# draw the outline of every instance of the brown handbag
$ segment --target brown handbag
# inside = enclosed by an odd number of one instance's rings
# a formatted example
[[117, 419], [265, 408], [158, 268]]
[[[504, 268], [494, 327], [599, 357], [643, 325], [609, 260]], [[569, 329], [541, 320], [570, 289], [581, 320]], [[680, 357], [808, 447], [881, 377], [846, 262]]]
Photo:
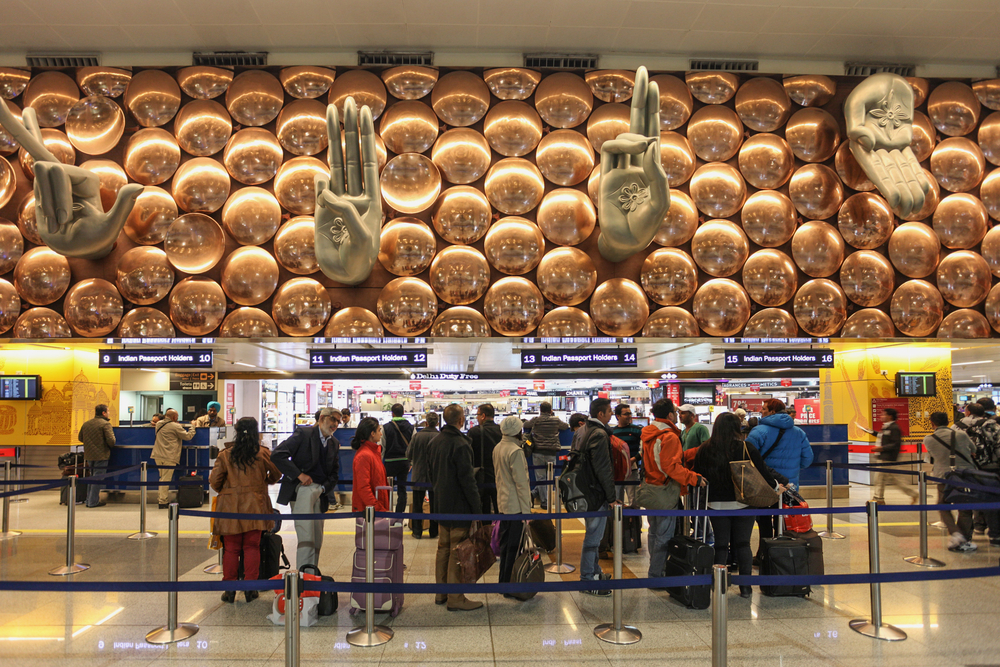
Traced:
[[470, 530], [469, 537], [454, 547], [454, 555], [459, 565], [460, 571], [460, 582], [469, 584], [477, 582], [482, 576], [497, 560], [490, 545], [492, 527], [491, 523], [482, 523], [473, 521]]
[[746, 460], [730, 461], [730, 468], [735, 490], [736, 500], [753, 508], [767, 508], [776, 504], [779, 499], [778, 492], [767, 484], [763, 477], [751, 461], [744, 441], [743, 449]]

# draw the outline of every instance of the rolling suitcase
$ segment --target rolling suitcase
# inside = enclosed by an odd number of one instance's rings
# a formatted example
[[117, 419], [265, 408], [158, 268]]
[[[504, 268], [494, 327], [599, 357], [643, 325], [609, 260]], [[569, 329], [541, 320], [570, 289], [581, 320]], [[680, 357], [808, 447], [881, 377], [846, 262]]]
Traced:
[[[374, 531], [373, 582], [382, 584], [403, 583], [403, 562], [402, 523], [390, 524], [390, 519], [376, 519]], [[364, 583], [366, 579], [366, 557], [364, 533], [364, 520], [359, 518], [356, 522], [356, 549], [353, 560], [352, 583]], [[404, 597], [402, 593], [392, 593], [378, 592], [373, 595], [374, 612], [389, 613], [394, 617], [401, 611]], [[366, 594], [361, 592], [352, 592], [350, 614], [354, 615], [360, 610], [365, 610]]]
[[[177, 492], [177, 502], [180, 508], [197, 508], [202, 506], [205, 502], [207, 481], [205, 477], [200, 475], [195, 470], [191, 470], [186, 473], [179, 471], [176, 477], [178, 480], [188, 483], [178, 485]], [[197, 454], [195, 448], [186, 448], [188, 453], [188, 466], [191, 466], [191, 456], [194, 452], [194, 466], [197, 466]], [[201, 484], [192, 484], [190, 480], [197, 480]]]
[[[641, 517], [635, 516], [623, 517], [623, 554], [637, 553], [641, 546]], [[614, 523], [609, 519], [609, 525]], [[612, 538], [612, 547], [613, 545], [613, 536]]]
[[[81, 452], [69, 452], [58, 457], [58, 463], [62, 476], [67, 477], [74, 474], [81, 478], [87, 476], [88, 472], [85, 467], [84, 454]], [[86, 484], [77, 482], [76, 487], [75, 504], [81, 504], [85, 503], [88, 489]], [[66, 505], [70, 487], [66, 486], [60, 490], [60, 505]], [[10, 490], [8, 487], [3, 490]]]
[[808, 573], [811, 575], [825, 575], [825, 569], [823, 551], [823, 539], [813, 530], [798, 535], [798, 538], [806, 542], [808, 553]]
[[[761, 539], [761, 558], [760, 575], [809, 575], [809, 550], [805, 540], [785, 535], [783, 517], [779, 517], [777, 537]], [[811, 591], [809, 585], [785, 585], [779, 586], [763, 585], [759, 587], [763, 594], [771, 597], [786, 596], [807, 597]]]
[[[683, 535], [673, 537], [668, 541], [664, 577], [710, 574], [714, 563], [715, 553], [714, 548], [707, 545], [708, 517], [694, 517], [694, 537]], [[692, 609], [706, 609], [710, 606], [711, 584], [706, 585], [671, 587], [667, 588], [672, 598]], [[707, 510], [708, 502], [708, 492], [707, 487], [694, 487], [694, 508], [701, 509], [702, 503]], [[704, 503], [700, 500], [703, 495]]]

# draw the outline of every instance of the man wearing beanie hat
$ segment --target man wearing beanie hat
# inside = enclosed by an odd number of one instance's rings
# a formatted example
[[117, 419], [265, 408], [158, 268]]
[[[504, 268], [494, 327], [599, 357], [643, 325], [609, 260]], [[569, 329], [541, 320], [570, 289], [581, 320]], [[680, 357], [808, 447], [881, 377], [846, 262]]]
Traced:
[[221, 404], [216, 401], [208, 402], [207, 409], [207, 414], [196, 419], [193, 424], [196, 428], [215, 427], [226, 427], [225, 420], [218, 414], [221, 410]]
[[[496, 479], [499, 512], [503, 514], [529, 514], [532, 506], [526, 458], [522, 447], [521, 434], [523, 430], [523, 422], [517, 416], [508, 416], [500, 423], [501, 439], [492, 452]], [[519, 551], [523, 536], [523, 521], [502, 521], [500, 527], [500, 558], [499, 583], [508, 583], [511, 579], [514, 563]], [[513, 597], [506, 593], [504, 597]]]

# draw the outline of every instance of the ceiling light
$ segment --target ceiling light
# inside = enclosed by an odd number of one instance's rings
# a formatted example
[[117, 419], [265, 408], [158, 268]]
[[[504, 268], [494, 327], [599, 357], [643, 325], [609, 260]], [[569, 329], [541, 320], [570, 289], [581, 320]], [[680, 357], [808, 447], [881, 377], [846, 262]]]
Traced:
[[988, 376], [984, 375], [973, 375], [970, 377], [975, 378], [984, 378]]
[[776, 369], [770, 369], [765, 372], [773, 372], [771, 373], [778, 372], [792, 370], [791, 368], [780, 368]]
[[160, 371], [156, 369], [145, 368], [141, 368], [137, 370], [148, 372], [160, 372]]
[[959, 366], [972, 365], [980, 364], [993, 363], [993, 360], [986, 360], [982, 361], [977, 361], [967, 362], [952, 364], [953, 367]]
[[252, 364], [241, 362], [231, 362], [235, 365], [239, 365], [252, 368], [256, 368], [258, 367]]

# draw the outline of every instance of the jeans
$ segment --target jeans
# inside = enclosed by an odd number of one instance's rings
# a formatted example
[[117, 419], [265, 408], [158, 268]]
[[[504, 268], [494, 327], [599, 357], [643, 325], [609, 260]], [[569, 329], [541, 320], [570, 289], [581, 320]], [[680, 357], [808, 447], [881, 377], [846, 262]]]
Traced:
[[[86, 507], [94, 507], [100, 502], [100, 492], [103, 487], [103, 483], [90, 483], [87, 488]], [[107, 471], [109, 460], [91, 461], [87, 462], [90, 469], [90, 475], [94, 476], [102, 474]]]
[[[439, 526], [439, 540], [436, 554], [435, 583], [460, 583], [460, 569], [458, 561], [454, 554], [454, 548], [469, 536], [470, 525], [466, 524], [459, 526]], [[447, 594], [447, 601], [450, 606], [463, 602], [466, 598], [465, 593]]]
[[[532, 454], [531, 461], [531, 466], [545, 466], [550, 462], [557, 464], [558, 455], [555, 453], [542, 453], [536, 452]], [[549, 486], [536, 486], [532, 491], [532, 495], [539, 498], [542, 510], [547, 509], [548, 503]], [[536, 481], [540, 481], [546, 479], [546, 470], [543, 468], [528, 472], [533, 473], [532, 478]]]
[[222, 536], [223, 546], [223, 581], [235, 581], [237, 577], [241, 555], [244, 567], [244, 580], [255, 580], [259, 578], [261, 530], [254, 530], [238, 534]]
[[[304, 565], [311, 564], [317, 566], [321, 548], [323, 543], [323, 534], [324, 522], [320, 520], [295, 520], [294, 524], [297, 537], [296, 568], [301, 570]], [[324, 490], [323, 484], [314, 483], [308, 486], [298, 484], [296, 491], [296, 498], [291, 504], [291, 514], [314, 514], [320, 512], [320, 505]]]
[[[598, 580], [602, 572], [599, 562], [599, 555], [598, 548], [604, 534], [608, 517], [603, 516], [585, 519], [585, 535], [582, 548], [580, 568], [580, 580]], [[596, 511], [607, 511], [609, 506], [605, 503]]]
[[677, 517], [672, 516], [666, 517], [651, 516], [647, 517], [649, 524], [648, 540], [649, 562], [648, 577], [664, 577], [668, 541], [673, 537]]
[[180, 463], [176, 461], [154, 460], [159, 469], [160, 486], [158, 486], [157, 498], [159, 506], [168, 504], [170, 491], [168, 484], [173, 482], [176, 470], [174, 467]]
[[520, 552], [523, 538], [524, 521], [502, 521], [500, 527], [500, 550], [499, 583], [509, 583], [511, 580], [514, 563]]
[[406, 488], [407, 477], [409, 473], [410, 467], [408, 460], [402, 460], [398, 461], [385, 462], [386, 476], [394, 478], [396, 489], [396, 499], [394, 511], [397, 513], [404, 513], [406, 508], [407, 495]]
[[754, 516], [737, 516], [721, 517], [711, 516], [711, 522], [713, 527], [715, 539], [715, 564], [728, 565], [730, 548], [734, 551], [740, 575], [752, 575], [752, 553], [750, 541], [754, 523]]
[[[425, 494], [427, 496], [432, 507], [434, 498], [432, 489], [424, 488], [415, 488], [412, 493], [412, 513], [423, 513], [423, 506]], [[423, 519], [415, 519], [410, 521], [410, 526], [412, 534], [416, 536], [422, 535], [423, 531]], [[431, 538], [438, 538], [438, 525], [436, 521], [428, 520], [428, 533]]]

